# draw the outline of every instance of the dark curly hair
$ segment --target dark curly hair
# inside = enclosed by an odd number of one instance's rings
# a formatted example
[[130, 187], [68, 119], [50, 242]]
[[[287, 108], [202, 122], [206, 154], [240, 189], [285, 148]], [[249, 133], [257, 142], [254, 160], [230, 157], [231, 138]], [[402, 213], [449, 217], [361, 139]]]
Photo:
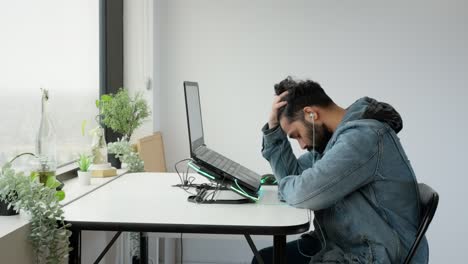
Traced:
[[290, 75], [288, 77], [277, 84], [275, 84], [274, 88], [276, 95], [279, 95], [285, 91], [288, 91], [288, 95], [283, 98], [283, 101], [287, 101], [286, 105], [279, 109], [278, 117], [286, 116], [290, 122], [305, 118], [302, 113], [302, 109], [307, 106], [313, 106], [328, 107], [335, 104], [318, 83], [311, 80], [294, 80]]

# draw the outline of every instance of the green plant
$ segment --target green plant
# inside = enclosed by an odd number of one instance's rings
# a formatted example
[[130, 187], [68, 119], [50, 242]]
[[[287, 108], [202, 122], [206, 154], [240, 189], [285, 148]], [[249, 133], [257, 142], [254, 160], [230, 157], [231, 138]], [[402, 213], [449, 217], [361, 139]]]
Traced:
[[87, 122], [87, 120], [83, 120], [81, 124], [81, 132], [82, 136], [85, 136], [85, 130]]
[[62, 207], [59, 202], [65, 198], [65, 192], [55, 190], [61, 184], [53, 177], [49, 177], [45, 184], [40, 183], [37, 174], [33, 173], [29, 176], [25, 176], [23, 172], [17, 172], [11, 168], [11, 162], [7, 162], [1, 169], [0, 174], [0, 200], [9, 202], [8, 207], [13, 207], [16, 211], [23, 210], [30, 214], [31, 220], [31, 231], [29, 237], [36, 255], [37, 263], [60, 263], [64, 261], [71, 249], [69, 247], [69, 238], [72, 234], [68, 229], [71, 224], [65, 224]]
[[129, 139], [133, 133], [143, 122], [150, 114], [148, 105], [145, 99], [143, 98], [141, 93], [137, 93], [135, 96], [131, 97], [127, 89], [121, 88], [115, 95], [111, 94], [102, 95], [100, 100], [96, 100], [96, 105], [100, 110], [101, 120], [104, 125], [112, 130], [125, 136]]
[[[13, 201], [15, 201], [17, 197], [17, 193], [14, 190], [8, 193], [6, 190], [2, 190], [2, 193], [0, 193], [0, 201], [2, 201], [8, 204]], [[17, 155], [4, 165], [6, 166], [7, 165], [11, 167], [11, 164], [17, 159], [23, 156], [28, 155], [38, 158], [37, 157], [35, 154], [29, 152], [25, 152]], [[11, 207], [9, 204], [8, 209]], [[0, 175], [1, 177], [1, 173]]]
[[86, 172], [88, 171], [91, 164], [92, 158], [91, 156], [84, 154], [80, 154], [79, 158], [77, 162], [79, 168], [81, 172]]
[[126, 136], [118, 141], [112, 143], [108, 143], [108, 152], [116, 155], [116, 157], [120, 159], [120, 161], [127, 164], [129, 172], [140, 172], [144, 171], [144, 163], [136, 152], [133, 151], [133, 148], [126, 138]]

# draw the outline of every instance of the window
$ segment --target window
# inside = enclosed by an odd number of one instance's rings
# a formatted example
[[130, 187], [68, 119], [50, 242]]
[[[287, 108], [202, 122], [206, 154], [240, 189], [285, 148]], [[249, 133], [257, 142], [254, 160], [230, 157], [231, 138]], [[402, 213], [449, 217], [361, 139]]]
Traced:
[[96, 126], [95, 117], [98, 113], [95, 102], [99, 95], [99, 1], [93, 0], [25, 0], [5, 2], [0, 10], [0, 60], [0, 165], [16, 154], [27, 151], [34, 152], [36, 135], [39, 127], [41, 103], [41, 87], [49, 89], [49, 113], [54, 123], [57, 139], [57, 165], [62, 165], [77, 158], [77, 153], [88, 149], [91, 142], [90, 135], [81, 135], [81, 125], [83, 120], [87, 120], [87, 131]]

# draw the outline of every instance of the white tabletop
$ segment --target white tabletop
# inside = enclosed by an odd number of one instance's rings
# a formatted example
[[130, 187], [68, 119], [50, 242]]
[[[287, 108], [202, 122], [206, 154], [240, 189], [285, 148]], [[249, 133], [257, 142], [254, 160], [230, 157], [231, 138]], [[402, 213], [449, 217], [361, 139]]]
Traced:
[[[308, 230], [311, 216], [308, 210], [294, 208], [280, 202], [277, 197], [276, 187], [270, 186], [262, 187], [260, 202], [245, 204], [197, 204], [186, 201], [189, 194], [182, 189], [170, 186], [181, 182], [176, 173], [135, 173], [133, 174], [126, 174], [64, 207], [65, 219], [77, 228], [84, 230], [106, 230], [164, 232], [207, 233], [240, 234], [297, 234]], [[192, 175], [197, 177], [196, 183], [202, 183], [204, 178], [196, 174]]]

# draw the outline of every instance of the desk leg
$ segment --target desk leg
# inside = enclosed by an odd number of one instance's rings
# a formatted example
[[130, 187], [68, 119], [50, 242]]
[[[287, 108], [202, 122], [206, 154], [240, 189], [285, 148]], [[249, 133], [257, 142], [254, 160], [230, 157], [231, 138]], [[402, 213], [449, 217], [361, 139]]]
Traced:
[[143, 264], [148, 264], [148, 238], [144, 233], [140, 232], [140, 263]]
[[69, 240], [70, 242], [70, 247], [74, 249], [69, 253], [69, 264], [80, 264], [81, 262], [81, 230], [71, 228], [72, 235], [71, 236]]
[[275, 235], [274, 238], [273, 249], [274, 247], [273, 262], [275, 264], [286, 264], [286, 236], [284, 235]]

